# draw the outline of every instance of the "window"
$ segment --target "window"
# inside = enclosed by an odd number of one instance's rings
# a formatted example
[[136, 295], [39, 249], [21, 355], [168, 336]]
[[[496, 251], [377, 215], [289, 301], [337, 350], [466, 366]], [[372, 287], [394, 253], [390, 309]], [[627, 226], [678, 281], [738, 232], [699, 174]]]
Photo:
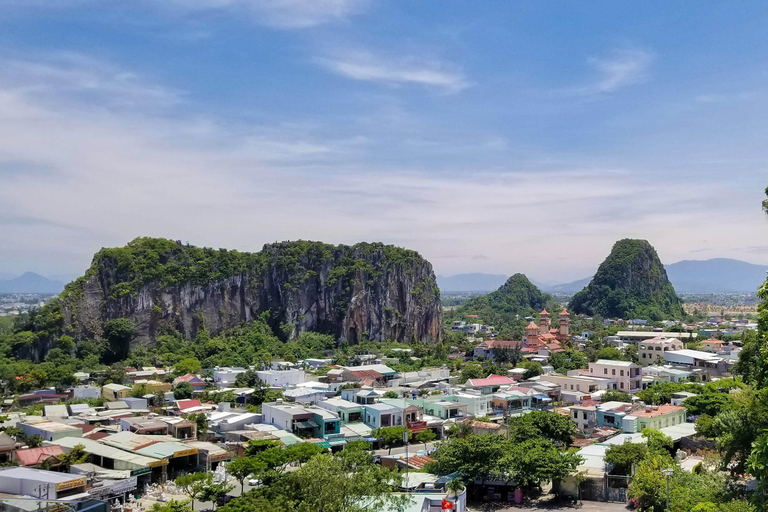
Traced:
[[620, 384], [620, 388], [623, 389], [624, 389], [624, 384], [623, 380]]
[[576, 419], [578, 418], [578, 413], [579, 412], [575, 411], [573, 413], [573, 418]]
[[585, 412], [583, 412], [583, 419], [586, 420], [587, 420], [587, 413]]
[[614, 369], [612, 369], [612, 375], [615, 376], [616, 374], [616, 370]]
[[604, 374], [607, 374], [607, 369], [604, 368]]
[[620, 370], [620, 376], [622, 376], [623, 378], [624, 374], [624, 370]]

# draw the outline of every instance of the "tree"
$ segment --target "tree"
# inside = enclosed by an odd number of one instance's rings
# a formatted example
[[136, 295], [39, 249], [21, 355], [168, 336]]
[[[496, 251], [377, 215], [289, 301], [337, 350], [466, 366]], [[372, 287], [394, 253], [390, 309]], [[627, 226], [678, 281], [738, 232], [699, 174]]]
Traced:
[[399, 396], [397, 392], [393, 391], [388, 391], [384, 393], [383, 398], [391, 399], [395, 399], [399, 398]]
[[612, 360], [622, 360], [622, 353], [617, 349], [613, 347], [603, 347], [597, 354], [597, 359]]
[[424, 444], [426, 451], [428, 443], [433, 441], [437, 437], [434, 431], [430, 429], [426, 429], [416, 434], [416, 441]]
[[26, 445], [30, 448], [35, 448], [40, 447], [45, 440], [43, 437], [35, 433], [34, 435], [26, 437], [25, 441]]
[[85, 447], [81, 444], [77, 444], [67, 453], [57, 456], [60, 462], [61, 470], [68, 471], [73, 464], [79, 464], [87, 462], [91, 455], [85, 451]]
[[576, 431], [576, 423], [568, 417], [559, 414], [542, 411], [533, 411], [528, 414], [509, 419], [510, 438], [519, 442], [523, 442], [528, 439], [535, 437], [542, 437], [562, 446], [567, 446], [572, 442]]
[[615, 401], [628, 403], [632, 403], [632, 398], [630, 394], [612, 389], [607, 389], [601, 397], [601, 402], [606, 402]]
[[371, 434], [375, 437], [387, 447], [389, 448], [389, 453], [391, 453], [391, 449], [394, 445], [402, 442], [404, 434], [407, 434], [410, 439], [410, 433], [404, 426], [394, 426], [392, 427], [385, 427], [373, 430]]
[[105, 323], [103, 331], [103, 338], [106, 340], [108, 349], [106, 355], [109, 362], [121, 361], [127, 357], [129, 352], [130, 342], [133, 338], [135, 334], [135, 325], [129, 318], [116, 318]]
[[180, 501], [172, 500], [165, 503], [155, 503], [150, 510], [150, 512], [188, 512], [192, 510], [190, 505], [191, 501], [186, 501], [182, 502]]
[[267, 469], [266, 463], [265, 463], [257, 457], [238, 457], [227, 465], [227, 472], [233, 475], [241, 484], [241, 492], [244, 492], [244, 481], [252, 475], [257, 475], [263, 472]]
[[197, 437], [200, 438], [204, 438], [208, 431], [208, 421], [207, 416], [202, 412], [197, 413], [190, 413], [185, 415], [186, 419], [195, 423], [196, 427]]
[[176, 400], [188, 399], [192, 398], [194, 390], [192, 386], [189, 382], [181, 382], [174, 388], [173, 395]]
[[623, 444], [613, 445], [606, 451], [604, 459], [607, 464], [613, 465], [612, 474], [631, 475], [632, 469], [634, 465], [638, 464], [648, 456], [649, 451], [647, 445], [640, 443], [625, 443]]
[[564, 373], [570, 370], [580, 369], [588, 367], [588, 362], [584, 354], [574, 349], [567, 349], [564, 351], [555, 353], [550, 357], [549, 364], [555, 368], [559, 373]]
[[548, 440], [537, 438], [531, 438], [522, 443], [511, 444], [499, 464], [502, 473], [525, 489], [531, 489], [552, 481], [554, 489], [558, 489], [560, 481], [575, 471], [579, 464], [583, 462], [583, 458], [577, 455], [575, 450], [560, 450]]
[[177, 486], [181, 487], [186, 494], [188, 494], [191, 500], [191, 507], [194, 511], [194, 501], [199, 499], [203, 493], [206, 486], [213, 483], [213, 474], [209, 473], [198, 472], [196, 473], [191, 473], [177, 477], [174, 482]]
[[483, 378], [485, 375], [482, 367], [480, 364], [473, 362], [468, 363], [462, 368], [459, 383], [463, 383], [470, 379], [476, 379]]
[[526, 371], [523, 375], [524, 380], [530, 379], [533, 377], [538, 376], [543, 374], [543, 368], [541, 364], [537, 362], [528, 360], [523, 360], [518, 363], [516, 367], [526, 369]]
[[234, 486], [225, 481], [216, 483], [211, 477], [210, 481], [206, 481], [204, 485], [201, 485], [199, 500], [203, 502], [212, 502], [215, 510], [220, 500], [224, 498], [230, 490], [232, 490]]
[[637, 501], [640, 509], [658, 512], [663, 511], [666, 507], [666, 477], [661, 473], [661, 469], [668, 467], [667, 462], [654, 458], [647, 459], [640, 463], [628, 492], [629, 497]]
[[172, 375], [176, 377], [189, 374], [198, 374], [201, 370], [201, 364], [199, 360], [195, 358], [186, 358], [173, 365], [173, 371]]
[[763, 512], [768, 509], [768, 434], [763, 434], [753, 443], [753, 447], [750, 455], [746, 463], [747, 472], [755, 478], [757, 482], [757, 486], [753, 498], [753, 502], [759, 512]]

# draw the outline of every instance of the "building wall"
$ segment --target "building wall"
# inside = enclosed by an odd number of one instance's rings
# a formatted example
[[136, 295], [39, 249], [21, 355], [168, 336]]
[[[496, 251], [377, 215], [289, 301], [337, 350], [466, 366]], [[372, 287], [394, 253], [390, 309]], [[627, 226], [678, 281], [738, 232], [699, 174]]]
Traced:
[[632, 392], [642, 390], [642, 377], [640, 365], [634, 365], [628, 366], [608, 364], [600, 364], [595, 362], [589, 364], [590, 375], [597, 377], [616, 379], [617, 383], [617, 390], [625, 392]]
[[283, 387], [294, 386], [305, 382], [305, 374], [303, 370], [286, 370], [282, 371], [257, 371], [255, 372], [258, 378], [270, 386]]

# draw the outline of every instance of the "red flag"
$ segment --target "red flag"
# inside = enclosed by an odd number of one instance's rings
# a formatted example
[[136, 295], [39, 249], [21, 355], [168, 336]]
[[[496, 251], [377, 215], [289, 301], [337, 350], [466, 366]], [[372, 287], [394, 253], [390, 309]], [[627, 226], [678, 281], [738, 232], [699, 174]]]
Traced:
[[444, 510], [453, 510], [454, 508], [454, 504], [446, 499], [443, 499], [441, 509]]

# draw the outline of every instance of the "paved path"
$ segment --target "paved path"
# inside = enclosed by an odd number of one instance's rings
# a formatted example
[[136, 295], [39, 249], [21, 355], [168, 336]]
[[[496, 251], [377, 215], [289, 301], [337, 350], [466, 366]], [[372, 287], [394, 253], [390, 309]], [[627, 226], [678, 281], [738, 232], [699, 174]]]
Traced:
[[591, 512], [630, 512], [625, 503], [612, 503], [589, 501], [583, 501], [582, 504], [576, 505], [558, 504], [546, 502], [537, 504], [519, 505], [510, 505], [497, 503], [479, 504], [469, 504], [469, 512], [519, 512], [523, 511], [532, 512], [555, 510]]

